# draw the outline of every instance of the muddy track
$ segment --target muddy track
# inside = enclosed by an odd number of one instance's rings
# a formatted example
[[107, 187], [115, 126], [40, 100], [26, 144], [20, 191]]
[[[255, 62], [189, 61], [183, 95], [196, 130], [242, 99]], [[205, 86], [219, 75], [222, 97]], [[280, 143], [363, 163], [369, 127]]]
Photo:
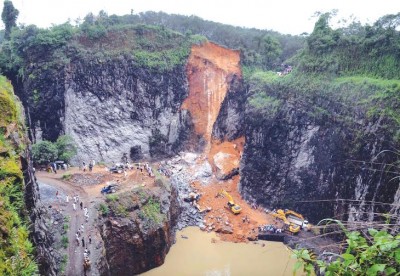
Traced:
[[[94, 225], [94, 217], [97, 212], [94, 205], [89, 200], [88, 192], [83, 188], [61, 180], [61, 174], [50, 174], [41, 172], [37, 173], [37, 177], [40, 182], [47, 184], [60, 191], [61, 194], [70, 196], [69, 203], [66, 203], [64, 196], [60, 199], [61, 203], [56, 201], [54, 203], [59, 205], [63, 211], [63, 215], [69, 217], [68, 241], [69, 241], [67, 249], [68, 255], [68, 260], [66, 268], [65, 275], [70, 276], [76, 276], [85, 275], [83, 268], [83, 253], [86, 246], [91, 252], [90, 257], [98, 254], [94, 254], [96, 249], [93, 243], [89, 245], [88, 238], [89, 233], [93, 240], [98, 236], [97, 229]], [[100, 275], [94, 265], [97, 262], [91, 258], [92, 268], [85, 274], [89, 276]], [[76, 234], [81, 226], [82, 223], [84, 226], [84, 231], [80, 238], [80, 242], [78, 247], [76, 240]], [[85, 221], [84, 212], [80, 207], [80, 201], [84, 207], [88, 207], [90, 217], [88, 222]], [[79, 203], [76, 204], [76, 211], [73, 210], [74, 195], [79, 195]], [[82, 235], [85, 240], [85, 247], [82, 246]]]

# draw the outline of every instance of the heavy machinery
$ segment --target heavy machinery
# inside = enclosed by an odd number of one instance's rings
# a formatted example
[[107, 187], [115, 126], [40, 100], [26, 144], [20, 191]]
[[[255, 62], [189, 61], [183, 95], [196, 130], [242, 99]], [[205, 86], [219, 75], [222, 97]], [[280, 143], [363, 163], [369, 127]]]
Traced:
[[228, 202], [227, 204], [229, 209], [236, 215], [240, 213], [242, 209], [239, 205], [235, 204], [231, 195], [224, 190], [221, 190], [220, 193], [228, 198]]
[[112, 183], [108, 185], [103, 187], [101, 190], [101, 194], [106, 194], [115, 193], [118, 189], [118, 184]]
[[311, 225], [308, 221], [304, 219], [304, 217], [300, 214], [291, 210], [286, 209], [285, 208], [284, 213], [288, 221], [294, 224], [298, 225], [303, 229], [307, 231], [310, 231], [311, 229]]
[[299, 225], [293, 223], [288, 220], [284, 211], [285, 210], [279, 209], [275, 212], [270, 213], [275, 217], [282, 220], [284, 222], [286, 230], [288, 230], [291, 234], [295, 234], [299, 232], [301, 229]]
[[198, 203], [199, 198], [200, 200], [201, 194], [196, 193], [194, 192], [190, 192], [189, 195], [183, 198], [184, 201], [187, 202], [191, 203], [198, 211], [200, 213], [207, 212], [211, 211], [212, 208], [211, 207], [201, 208], [199, 204]]

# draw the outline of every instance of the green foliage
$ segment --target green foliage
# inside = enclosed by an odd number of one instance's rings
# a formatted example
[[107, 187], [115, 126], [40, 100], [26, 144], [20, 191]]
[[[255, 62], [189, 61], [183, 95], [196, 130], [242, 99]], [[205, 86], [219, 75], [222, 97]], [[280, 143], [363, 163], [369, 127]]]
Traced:
[[273, 116], [278, 112], [280, 105], [281, 107], [281, 101], [278, 99], [268, 96], [265, 92], [262, 92], [254, 94], [253, 95], [249, 97], [248, 101], [250, 106], [256, 109], [260, 112], [267, 112], [269, 116]]
[[66, 181], [70, 180], [72, 176], [72, 175], [73, 174], [67, 173], [62, 175], [62, 179]]
[[37, 143], [32, 145], [32, 156], [35, 162], [39, 164], [46, 164], [51, 161], [55, 161], [57, 159], [58, 155], [58, 150], [56, 145], [49, 141], [41, 141]]
[[59, 137], [55, 143], [57, 149], [58, 155], [57, 159], [64, 161], [68, 163], [76, 154], [77, 153], [77, 149], [74, 141], [71, 136], [65, 135], [63, 135]]
[[110, 194], [106, 196], [107, 201], [109, 201], [114, 202], [118, 200], [118, 195], [114, 194]]
[[12, 87], [10, 83], [8, 82], [4, 76], [0, 76], [0, 115], [1, 113], [0, 120], [0, 128], [3, 128], [12, 123], [14, 123], [18, 121], [18, 112], [17, 108], [16, 99], [12, 91]]
[[109, 213], [109, 207], [106, 205], [101, 203], [99, 206], [99, 209], [102, 215], [103, 216], [107, 216]]
[[309, 250], [305, 249], [294, 250], [294, 257], [299, 259], [294, 268], [297, 271], [303, 264], [303, 270], [309, 275], [314, 274], [314, 266], [318, 269], [320, 273], [325, 273], [326, 276], [333, 275], [395, 275], [400, 269], [400, 235], [394, 236], [388, 233], [387, 230], [378, 230], [370, 228], [367, 233], [356, 231], [345, 231], [346, 239], [346, 243], [345, 250], [342, 254], [338, 255], [332, 253], [333, 261], [328, 264], [320, 260], [313, 260], [310, 256]]
[[156, 200], [152, 197], [150, 196], [148, 199], [148, 200], [144, 206], [142, 206], [142, 210], [145, 216], [146, 217], [157, 223], [161, 222], [161, 221], [163, 217], [161, 213], [160, 204], [160, 202]]
[[63, 275], [65, 271], [68, 260], [68, 255], [66, 254], [64, 254], [61, 261], [60, 268], [61, 275]]
[[[63, 135], [57, 138], [57, 142], [53, 143], [49, 141], [41, 141], [37, 143], [32, 145], [32, 156], [35, 162], [39, 164], [45, 164], [52, 161], [60, 160], [64, 161], [68, 163], [77, 153], [77, 149], [75, 143], [71, 137], [67, 135]], [[67, 175], [64, 177], [68, 177]]]
[[315, 25], [313, 33], [307, 39], [307, 47], [297, 56], [296, 61], [299, 65], [299, 69], [304, 72], [338, 76], [349, 75], [363, 75], [377, 78], [400, 79], [400, 73], [398, 69], [400, 65], [400, 33], [397, 29], [400, 16], [400, 13], [393, 15], [387, 15], [378, 20], [373, 26], [362, 26], [359, 22], [354, 22], [347, 27], [335, 30], [329, 26], [329, 20], [333, 15], [329, 13], [321, 15]]
[[64, 222], [63, 227], [64, 232], [67, 232], [69, 228], [69, 223], [65, 223]]
[[2, 14], [1, 13], [2, 20], [5, 26], [5, 29], [4, 38], [7, 39], [11, 36], [10, 35], [12, 28], [17, 26], [16, 23], [17, 18], [19, 14], [19, 10], [15, 9], [12, 2], [8, 0], [5, 0], [4, 3]]
[[68, 246], [69, 242], [69, 241], [67, 236], [65, 235], [63, 235], [61, 240], [62, 246], [65, 250]]
[[294, 72], [285, 76], [279, 76], [270, 71], [264, 72], [245, 68], [244, 77], [249, 86], [249, 96], [247, 100], [246, 112], [250, 120], [255, 117], [254, 123], [262, 123], [262, 119], [271, 119], [279, 112], [281, 105], [291, 102], [296, 103], [311, 119], [323, 124], [331, 122], [338, 122], [355, 130], [360, 128], [359, 123], [361, 119], [365, 124], [382, 120], [382, 126], [388, 134], [392, 136], [394, 141], [399, 138], [397, 131], [400, 126], [400, 81], [360, 76], [327, 77], [326, 75], [302, 74]]
[[23, 193], [24, 189], [23, 175], [21, 170], [20, 157], [18, 154], [20, 146], [11, 141], [5, 134], [5, 127], [12, 125], [16, 125], [15, 130], [24, 129], [19, 118], [20, 112], [13, 93], [11, 86], [4, 77], [0, 77], [0, 107], [1, 111], [0, 120], [0, 150], [2, 154], [0, 156], [0, 252], [0, 275], [38, 275], [38, 268], [33, 255], [34, 248], [29, 239], [28, 223], [24, 203], [24, 197]]

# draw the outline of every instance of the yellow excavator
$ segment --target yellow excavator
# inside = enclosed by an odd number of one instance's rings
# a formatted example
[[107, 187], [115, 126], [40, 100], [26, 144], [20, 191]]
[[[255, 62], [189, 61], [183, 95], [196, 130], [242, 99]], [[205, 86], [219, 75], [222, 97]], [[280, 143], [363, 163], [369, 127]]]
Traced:
[[235, 215], [240, 213], [242, 210], [242, 208], [234, 202], [232, 196], [224, 190], [221, 190], [220, 193], [228, 198], [228, 204], [227, 202], [228, 207]]
[[282, 220], [284, 223], [286, 228], [290, 233], [295, 234], [299, 232], [301, 228], [300, 227], [300, 226], [290, 222], [287, 218], [284, 210], [280, 209], [279, 209], [275, 212], [270, 213], [275, 217]]

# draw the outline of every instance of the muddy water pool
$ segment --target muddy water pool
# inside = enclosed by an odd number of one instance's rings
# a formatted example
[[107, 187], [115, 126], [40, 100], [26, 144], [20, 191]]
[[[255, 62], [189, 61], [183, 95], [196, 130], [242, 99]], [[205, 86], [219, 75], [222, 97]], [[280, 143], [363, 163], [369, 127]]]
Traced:
[[[252, 242], [246, 244], [242, 243], [232, 243], [219, 241], [215, 233], [207, 233], [202, 231], [196, 227], [189, 227], [177, 232], [177, 241], [171, 248], [166, 257], [165, 264], [140, 275], [149, 276], [161, 275], [166, 276], [172, 275], [176, 276], [181, 275], [230, 276], [255, 275], [293, 275], [293, 267], [296, 260], [291, 257], [291, 253], [284, 244], [277, 242], [258, 241], [256, 245]], [[216, 243], [211, 243], [212, 239], [218, 240]]]

